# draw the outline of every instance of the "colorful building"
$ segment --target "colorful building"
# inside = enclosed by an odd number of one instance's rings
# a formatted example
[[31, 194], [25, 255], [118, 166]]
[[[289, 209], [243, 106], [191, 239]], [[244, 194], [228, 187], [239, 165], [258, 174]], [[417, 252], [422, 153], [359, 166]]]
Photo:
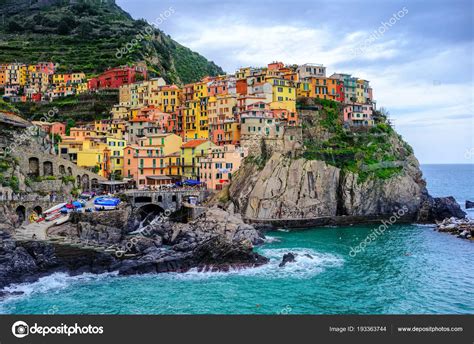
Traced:
[[147, 76], [147, 69], [145, 64], [141, 64], [130, 67], [126, 66], [118, 67], [109, 69], [103, 73], [96, 77], [89, 80], [88, 83], [88, 89], [92, 90], [108, 88], [118, 88], [125, 84], [130, 84], [140, 80], [138, 79], [146, 80]]
[[209, 149], [217, 146], [209, 140], [198, 139], [196, 140], [192, 140], [185, 143], [181, 146], [181, 150], [180, 154], [181, 160], [181, 175], [187, 179], [199, 179], [200, 174], [199, 170], [200, 168], [199, 159], [207, 156], [207, 154]]

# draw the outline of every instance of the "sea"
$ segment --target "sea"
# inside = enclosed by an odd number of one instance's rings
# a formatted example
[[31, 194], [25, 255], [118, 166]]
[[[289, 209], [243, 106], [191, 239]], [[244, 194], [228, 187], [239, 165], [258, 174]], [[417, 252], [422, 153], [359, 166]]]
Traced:
[[[114, 273], [98, 275], [88, 274], [71, 277], [62, 272], [45, 277], [34, 283], [10, 286], [7, 291], [23, 291], [22, 295], [14, 296], [0, 302], [0, 313], [5, 314], [281, 314], [285, 315], [300, 314], [474, 314], [474, 302], [471, 293], [474, 282], [474, 242], [460, 239], [450, 234], [435, 232], [433, 225], [409, 225], [396, 223], [381, 234], [366, 240], [378, 225], [313, 228], [298, 230], [281, 229], [268, 233], [266, 243], [257, 250], [270, 259], [270, 263], [261, 267], [227, 272], [198, 272], [154, 274], [121, 277]], [[422, 170], [428, 184], [429, 193], [434, 196], [453, 195], [463, 208], [466, 200], [474, 200], [474, 165], [422, 165]], [[297, 253], [296, 261], [283, 267], [278, 267], [283, 255], [289, 252]], [[468, 210], [468, 216], [474, 218], [474, 210]], [[368, 244], [360, 246], [364, 239]]]

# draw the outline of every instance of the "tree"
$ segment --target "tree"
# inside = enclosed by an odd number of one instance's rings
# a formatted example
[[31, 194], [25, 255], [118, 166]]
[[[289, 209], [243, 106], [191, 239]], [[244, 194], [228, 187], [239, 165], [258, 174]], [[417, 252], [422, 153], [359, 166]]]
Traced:
[[57, 33], [60, 35], [67, 35], [71, 32], [71, 28], [70, 23], [67, 18], [63, 17], [61, 19], [57, 28]]
[[68, 118], [66, 122], [66, 135], [69, 136], [70, 134], [70, 129], [76, 125], [76, 123], [73, 119], [69, 118]]
[[7, 27], [7, 31], [11, 33], [17, 32], [21, 32], [23, 29], [23, 27], [14, 20], [12, 20], [8, 22]]

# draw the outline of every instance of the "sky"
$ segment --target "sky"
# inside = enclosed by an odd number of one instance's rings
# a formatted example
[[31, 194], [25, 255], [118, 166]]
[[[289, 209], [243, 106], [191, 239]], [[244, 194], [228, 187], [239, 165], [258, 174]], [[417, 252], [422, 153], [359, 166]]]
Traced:
[[391, 1], [320, 0], [316, 1], [246, 0], [233, 1], [185, 0], [116, 0], [117, 4], [137, 19], [142, 18], [153, 24], [177, 41], [213, 61], [230, 74], [238, 68], [246, 66], [263, 66], [274, 61], [281, 61], [287, 64], [319, 63], [327, 66], [327, 75], [337, 72], [344, 72], [370, 81], [378, 108], [383, 107], [388, 110], [394, 127], [413, 148], [420, 163], [474, 163], [473, 74], [473, 40], [474, 32], [472, 0]]

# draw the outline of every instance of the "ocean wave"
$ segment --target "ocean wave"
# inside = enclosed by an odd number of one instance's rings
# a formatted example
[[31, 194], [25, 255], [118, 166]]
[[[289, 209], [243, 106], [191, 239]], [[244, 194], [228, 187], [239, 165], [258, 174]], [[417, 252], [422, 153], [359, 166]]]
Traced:
[[267, 236], [264, 238], [264, 242], [267, 243], [274, 243], [281, 242], [281, 238], [277, 237]]
[[22, 293], [18, 295], [13, 295], [6, 300], [27, 297], [34, 293], [41, 293], [68, 288], [72, 284], [98, 280], [117, 275], [119, 273], [115, 272], [100, 274], [85, 273], [77, 276], [72, 276], [63, 272], [58, 272], [38, 279], [38, 281], [31, 283], [26, 283], [14, 284], [3, 289], [3, 291], [14, 293]]
[[[263, 249], [258, 251], [263, 255], [269, 259], [269, 263], [255, 268], [233, 269], [227, 272], [217, 271], [198, 271], [198, 269], [192, 269], [184, 273], [164, 273], [152, 278], [167, 279], [173, 279], [186, 281], [212, 279], [226, 278], [230, 276], [253, 277], [272, 279], [305, 279], [313, 277], [329, 268], [339, 267], [344, 264], [344, 259], [332, 254], [318, 252], [312, 249], [300, 248], [281, 248], [277, 249]], [[287, 264], [283, 267], [278, 267], [285, 253], [291, 252], [296, 255], [295, 261]], [[137, 278], [149, 278], [150, 276], [141, 275]]]

